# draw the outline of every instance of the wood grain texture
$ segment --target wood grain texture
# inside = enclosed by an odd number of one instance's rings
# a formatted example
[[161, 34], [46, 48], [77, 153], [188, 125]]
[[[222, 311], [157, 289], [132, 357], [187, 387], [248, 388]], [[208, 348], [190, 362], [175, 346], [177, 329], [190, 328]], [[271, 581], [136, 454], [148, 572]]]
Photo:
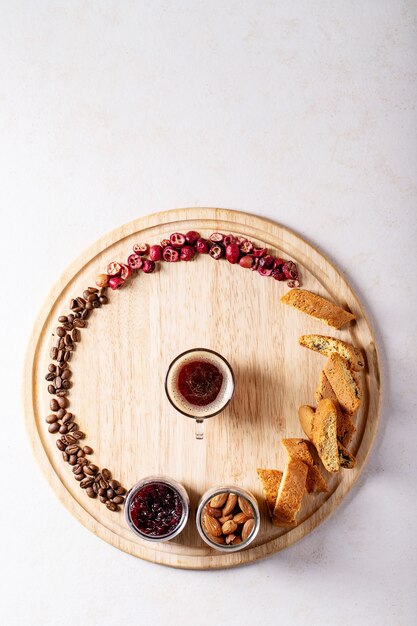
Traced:
[[[36, 322], [27, 353], [24, 386], [26, 424], [36, 458], [59, 499], [84, 526], [114, 546], [140, 558], [174, 567], [194, 569], [223, 568], [248, 563], [282, 549], [306, 535], [335, 509], [360, 474], [377, 430], [380, 400], [378, 356], [373, 333], [361, 303], [342, 276], [323, 255], [303, 239], [282, 226], [251, 214], [212, 208], [188, 208], [149, 215], [116, 229], [95, 243], [70, 266], [52, 290]], [[342, 331], [330, 329], [318, 321], [278, 302], [287, 285], [203, 255], [192, 263], [164, 264], [156, 274], [138, 276], [123, 290], [110, 294], [110, 304], [95, 313], [71, 361], [74, 385], [70, 395], [70, 408], [87, 437], [86, 442], [94, 448], [93, 462], [110, 468], [127, 488], [147, 474], [166, 474], [185, 484], [193, 504], [186, 529], [171, 542], [156, 545], [138, 539], [126, 526], [122, 513], [113, 514], [97, 501], [89, 499], [72, 476], [71, 468], [64, 463], [45, 422], [49, 400], [44, 379], [57, 317], [68, 312], [70, 298], [94, 283], [94, 276], [103, 271], [110, 260], [127, 258], [135, 241], [155, 243], [176, 230], [184, 232], [193, 228], [206, 235], [215, 230], [245, 236], [268, 246], [277, 255], [293, 259], [299, 266], [304, 287], [352, 310], [358, 321]], [[297, 413], [299, 404], [314, 404], [313, 396], [325, 358], [298, 345], [299, 335], [317, 333], [336, 336], [361, 348], [366, 356], [366, 369], [359, 374], [364, 391], [362, 406], [356, 421], [357, 431], [349, 448], [357, 457], [357, 468], [329, 477], [330, 494], [305, 495], [297, 527], [286, 532], [270, 525], [256, 471], [257, 466], [284, 470], [286, 454], [279, 442], [281, 438], [303, 436]], [[192, 347], [207, 347], [222, 353], [231, 364], [237, 377], [234, 399], [223, 413], [207, 421], [204, 441], [195, 441], [193, 420], [176, 413], [165, 396], [163, 385], [168, 365], [177, 354]], [[207, 488], [231, 483], [250, 489], [258, 499], [262, 514], [261, 531], [253, 544], [245, 551], [228, 555], [211, 550], [200, 540], [193, 520], [199, 497]]]

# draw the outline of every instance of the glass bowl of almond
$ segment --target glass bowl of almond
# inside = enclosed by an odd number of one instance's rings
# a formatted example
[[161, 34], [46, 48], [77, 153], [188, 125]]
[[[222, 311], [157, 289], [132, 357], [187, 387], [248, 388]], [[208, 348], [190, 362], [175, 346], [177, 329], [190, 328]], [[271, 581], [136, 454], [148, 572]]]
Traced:
[[232, 486], [211, 489], [205, 492], [200, 500], [196, 515], [196, 526], [201, 537], [210, 547], [223, 552], [234, 552], [246, 548], [255, 538], [259, 531], [260, 525], [260, 516], [258, 504], [255, 497], [248, 491], [238, 487]]

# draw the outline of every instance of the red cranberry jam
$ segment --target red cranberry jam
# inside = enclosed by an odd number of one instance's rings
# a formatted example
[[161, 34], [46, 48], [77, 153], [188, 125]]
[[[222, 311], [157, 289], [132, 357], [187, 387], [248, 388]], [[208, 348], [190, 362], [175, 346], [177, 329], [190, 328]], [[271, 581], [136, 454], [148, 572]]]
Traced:
[[183, 510], [182, 500], [179, 494], [174, 488], [167, 484], [160, 482], [154, 482], [145, 485], [138, 490], [131, 499], [129, 509], [130, 517], [133, 524], [140, 532], [151, 537], [160, 537], [168, 535], [174, 532], [181, 522]]

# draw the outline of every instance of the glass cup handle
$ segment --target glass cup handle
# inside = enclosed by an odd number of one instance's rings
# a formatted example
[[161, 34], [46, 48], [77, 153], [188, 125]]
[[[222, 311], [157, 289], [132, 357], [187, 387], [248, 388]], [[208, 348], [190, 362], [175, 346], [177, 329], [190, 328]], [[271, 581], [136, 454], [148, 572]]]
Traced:
[[195, 423], [196, 427], [195, 434], [197, 440], [202, 440], [204, 437], [204, 421], [205, 420], [196, 418]]

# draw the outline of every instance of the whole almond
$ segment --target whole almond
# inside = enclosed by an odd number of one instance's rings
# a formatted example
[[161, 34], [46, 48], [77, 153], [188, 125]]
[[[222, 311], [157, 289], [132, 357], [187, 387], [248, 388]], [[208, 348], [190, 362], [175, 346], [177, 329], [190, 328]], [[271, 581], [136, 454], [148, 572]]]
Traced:
[[226, 521], [231, 520], [233, 518], [233, 514], [229, 514], [229, 515], [218, 518], [220, 523], [223, 525]]
[[226, 544], [230, 544], [231, 543], [236, 539], [237, 535], [236, 535], [232, 533], [232, 534], [227, 535], [225, 539]]
[[235, 532], [234, 531], [237, 529], [237, 524], [233, 520], [229, 520], [222, 525], [221, 530], [225, 536]]
[[229, 494], [226, 491], [225, 493], [221, 493], [213, 497], [210, 501], [210, 506], [214, 508], [220, 508], [223, 506], [227, 499]]
[[251, 518], [246, 521], [242, 529], [241, 537], [242, 541], [246, 540], [250, 535], [252, 532], [254, 528], [255, 522], [253, 518]]
[[232, 540], [232, 545], [236, 545], [241, 543], [242, 541], [241, 537], [237, 536]]
[[207, 505], [206, 508], [207, 513], [211, 516], [217, 518], [221, 517], [222, 514], [220, 508], [216, 508], [212, 507], [209, 505]]
[[215, 543], [222, 545], [226, 544], [225, 543], [225, 539], [222, 534], [221, 536], [208, 535], [208, 538]]
[[254, 516], [253, 510], [252, 507], [246, 498], [245, 498], [241, 496], [238, 499], [238, 503], [241, 510], [246, 516], [248, 518], [253, 518]]
[[238, 524], [244, 524], [248, 519], [247, 515], [243, 512], [240, 512], [233, 517], [233, 521], [234, 521]]
[[225, 516], [231, 513], [235, 507], [238, 500], [238, 496], [237, 495], [233, 493], [229, 493], [229, 494], [226, 501], [225, 500], [225, 505], [222, 510], [222, 515]]
[[202, 516], [202, 524], [203, 528], [207, 535], [218, 537], [222, 534], [222, 528], [220, 524], [217, 519], [211, 516], [204, 510]]

